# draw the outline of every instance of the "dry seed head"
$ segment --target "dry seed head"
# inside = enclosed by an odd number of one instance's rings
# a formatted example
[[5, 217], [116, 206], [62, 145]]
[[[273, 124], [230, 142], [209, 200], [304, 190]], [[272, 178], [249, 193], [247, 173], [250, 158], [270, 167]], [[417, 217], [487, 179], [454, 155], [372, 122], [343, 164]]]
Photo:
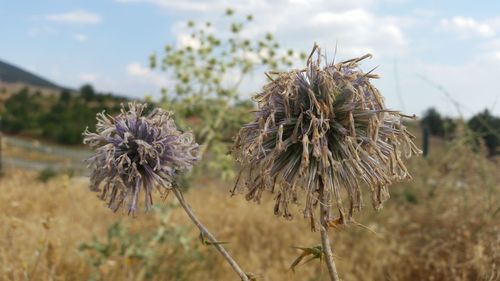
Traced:
[[[255, 120], [242, 128], [235, 140], [234, 154], [241, 167], [235, 189], [242, 188], [247, 191], [246, 199], [259, 201], [263, 192], [267, 190], [277, 194], [275, 198], [275, 213], [288, 218], [292, 217], [289, 207], [290, 203], [303, 203], [305, 217], [311, 219], [313, 230], [317, 221], [315, 213], [319, 204], [329, 205], [327, 218], [348, 222], [354, 211], [362, 209], [361, 185], [366, 185], [372, 194], [373, 207], [378, 209], [389, 196], [387, 186], [395, 181], [410, 178], [402, 157], [408, 158], [420, 152], [413, 142], [414, 138], [402, 123], [403, 114], [386, 109], [380, 92], [370, 83], [370, 78], [378, 78], [375, 74], [362, 72], [358, 67], [358, 63], [369, 55], [334, 64], [321, 65], [320, 49], [316, 45], [308, 60], [306, 69], [279, 73], [253, 99], [259, 104]], [[339, 214], [334, 216], [329, 213], [335, 208]]]
[[194, 140], [192, 134], [180, 132], [176, 127], [170, 113], [157, 108], [144, 116], [146, 104], [129, 103], [127, 111], [123, 105], [121, 112], [116, 118], [102, 113], [97, 114], [96, 133], [89, 132], [88, 128], [84, 133], [84, 143], [95, 149], [95, 154], [86, 161], [92, 169], [91, 178], [91, 191], [101, 191], [101, 199], [106, 200], [109, 207], [115, 211], [126, 203], [129, 214], [134, 212], [137, 208], [140, 194], [144, 192], [144, 203], [146, 210], [152, 205], [152, 192], [155, 187], [162, 195], [166, 195], [177, 175], [181, 172], [189, 170], [198, 160], [198, 145]]

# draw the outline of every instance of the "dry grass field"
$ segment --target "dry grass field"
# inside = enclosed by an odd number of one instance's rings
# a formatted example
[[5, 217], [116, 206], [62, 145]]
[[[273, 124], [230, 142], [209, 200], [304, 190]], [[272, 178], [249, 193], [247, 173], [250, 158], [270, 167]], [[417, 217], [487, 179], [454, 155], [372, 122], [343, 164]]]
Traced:
[[[153, 212], [148, 214], [140, 213], [134, 218], [107, 210], [95, 194], [88, 191], [86, 181], [61, 175], [45, 183], [37, 182], [37, 173], [18, 170], [7, 170], [0, 182], [0, 280], [237, 280], [236, 276], [211, 247], [202, 245], [195, 230], [179, 207], [168, 207], [168, 214]], [[371, 230], [357, 226], [341, 227], [333, 231], [332, 238], [337, 264], [342, 280], [500, 280], [500, 173], [499, 164], [471, 151], [459, 141], [434, 150], [430, 158], [414, 159], [408, 164], [415, 180], [391, 186], [391, 198], [380, 212], [374, 212], [368, 205], [357, 217], [357, 221]], [[319, 233], [311, 233], [307, 222], [301, 219], [298, 205], [294, 221], [285, 221], [272, 215], [271, 195], [259, 205], [245, 201], [243, 196], [229, 197], [231, 183], [208, 179], [196, 179], [186, 197], [201, 219], [220, 241], [231, 242], [227, 246], [246, 271], [253, 273], [257, 280], [327, 280], [326, 268], [316, 260], [300, 266], [294, 272], [288, 268], [300, 252], [291, 246], [313, 246], [319, 244]], [[81, 244], [95, 241], [107, 241], [108, 229], [119, 220], [127, 234], [111, 241], [107, 248], [99, 244], [106, 258], [99, 260], [96, 251], [83, 251]], [[172, 196], [163, 201], [156, 199], [156, 204], [165, 206], [175, 201]], [[166, 239], [148, 239], [152, 233]], [[440, 144], [432, 143], [432, 150]]]

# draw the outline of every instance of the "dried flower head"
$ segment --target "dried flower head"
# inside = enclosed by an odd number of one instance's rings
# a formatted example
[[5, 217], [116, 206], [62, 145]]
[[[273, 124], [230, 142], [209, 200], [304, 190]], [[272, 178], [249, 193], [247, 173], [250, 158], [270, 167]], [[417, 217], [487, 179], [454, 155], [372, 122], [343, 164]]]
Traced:
[[100, 198], [108, 202], [108, 206], [116, 212], [124, 203], [128, 205], [129, 214], [136, 211], [141, 189], [144, 193], [145, 208], [148, 209], [152, 203], [152, 193], [154, 186], [164, 197], [168, 192], [178, 173], [190, 169], [198, 160], [198, 145], [194, 141], [192, 134], [180, 132], [176, 127], [170, 113], [159, 109], [155, 109], [145, 116], [143, 116], [147, 104], [129, 103], [127, 112], [123, 105], [120, 115], [114, 117], [101, 113], [97, 114], [96, 133], [91, 133], [87, 129], [84, 133], [84, 142], [96, 150], [96, 154], [87, 160], [92, 169], [90, 190], [98, 191], [102, 190]]
[[[318, 204], [329, 205], [327, 217], [331, 222], [346, 223], [351, 219], [354, 211], [363, 208], [360, 185], [365, 184], [372, 193], [373, 205], [377, 210], [389, 196], [387, 188], [392, 182], [410, 177], [401, 156], [409, 157], [420, 152], [413, 142], [414, 138], [402, 123], [402, 118], [408, 116], [386, 109], [381, 95], [371, 83], [369, 78], [377, 78], [376, 74], [362, 72], [358, 67], [358, 63], [371, 55], [321, 67], [321, 52], [316, 45], [308, 60], [306, 69], [277, 73], [254, 99], [258, 104], [255, 120], [242, 128], [237, 136], [234, 149], [236, 159], [242, 167], [235, 188], [240, 187], [241, 177], [247, 178], [243, 188], [248, 191], [246, 199], [259, 201], [264, 190], [276, 192], [274, 213], [288, 218], [292, 217], [289, 208], [289, 203], [299, 203], [299, 198], [303, 196], [304, 216], [311, 219], [311, 226], [314, 230], [316, 224], [315, 213]], [[338, 215], [330, 215], [332, 207], [338, 209]], [[348, 201], [347, 211], [343, 201]]]

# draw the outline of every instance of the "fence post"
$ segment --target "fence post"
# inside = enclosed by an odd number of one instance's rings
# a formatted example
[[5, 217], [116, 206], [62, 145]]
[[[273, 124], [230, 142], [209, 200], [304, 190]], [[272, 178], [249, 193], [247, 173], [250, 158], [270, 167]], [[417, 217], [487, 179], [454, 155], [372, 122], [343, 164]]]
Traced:
[[427, 157], [429, 152], [429, 128], [426, 126], [424, 126], [423, 131], [423, 153], [424, 157]]
[[3, 164], [2, 159], [3, 161], [2, 156], [2, 144], [3, 140], [2, 127], [2, 119], [0, 115], [0, 176], [4, 175], [3, 174]]

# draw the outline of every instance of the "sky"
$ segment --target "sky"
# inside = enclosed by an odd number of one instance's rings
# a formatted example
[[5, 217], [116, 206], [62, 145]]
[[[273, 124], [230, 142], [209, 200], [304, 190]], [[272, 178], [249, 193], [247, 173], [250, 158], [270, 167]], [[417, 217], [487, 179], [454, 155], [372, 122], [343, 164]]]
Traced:
[[[401, 110], [409, 114], [421, 115], [431, 105], [446, 115], [468, 117], [486, 108], [500, 116], [500, 90], [496, 82], [500, 81], [500, 1], [362, 0], [343, 1], [337, 0], [254, 0], [244, 1], [214, 0], [208, 1], [186, 0], [65, 0], [27, 1], [0, 0], [0, 59], [39, 74], [60, 85], [75, 88], [90, 82], [100, 91], [112, 92], [133, 97], [160, 96], [161, 87], [172, 87], [170, 80], [166, 73], [149, 70], [147, 57], [154, 52], [161, 55], [163, 47], [167, 44], [181, 45], [185, 40], [185, 22], [189, 20], [214, 22], [214, 30], [224, 29], [223, 13], [230, 6], [242, 17], [252, 13], [255, 19], [249, 26], [248, 37], [259, 36], [271, 31], [283, 48], [309, 52], [314, 42], [318, 43], [327, 54], [333, 54], [337, 43], [337, 57], [344, 59], [371, 53], [374, 57], [361, 66], [366, 72], [376, 66], [381, 78], [374, 82], [384, 97], [389, 108]], [[257, 92], [265, 80], [263, 73], [255, 73], [242, 85], [241, 94], [248, 97]]]

